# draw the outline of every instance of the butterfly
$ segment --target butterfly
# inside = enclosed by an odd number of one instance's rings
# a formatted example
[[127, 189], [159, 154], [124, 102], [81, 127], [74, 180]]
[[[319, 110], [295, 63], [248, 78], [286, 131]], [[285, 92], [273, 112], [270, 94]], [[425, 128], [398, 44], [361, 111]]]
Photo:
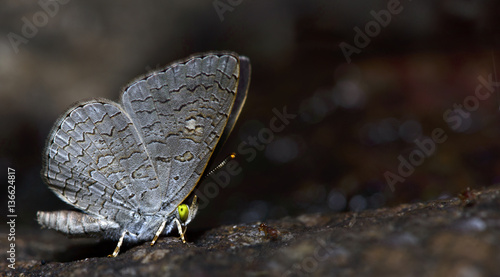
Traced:
[[151, 240], [152, 246], [161, 234], [167, 234], [176, 226], [183, 242], [187, 225], [195, 216], [198, 209], [196, 194], [193, 198], [191, 205], [184, 204], [204, 174], [213, 154], [221, 148], [234, 126], [245, 102], [250, 80], [250, 62], [248, 58], [229, 52], [199, 54], [171, 64], [137, 79], [124, 88], [119, 103], [101, 98], [78, 103], [60, 117], [49, 134], [43, 158], [42, 177], [50, 189], [61, 199], [81, 211], [38, 211], [37, 218], [39, 225], [76, 237], [98, 237], [119, 241], [111, 257], [117, 257], [123, 242], [135, 242]]

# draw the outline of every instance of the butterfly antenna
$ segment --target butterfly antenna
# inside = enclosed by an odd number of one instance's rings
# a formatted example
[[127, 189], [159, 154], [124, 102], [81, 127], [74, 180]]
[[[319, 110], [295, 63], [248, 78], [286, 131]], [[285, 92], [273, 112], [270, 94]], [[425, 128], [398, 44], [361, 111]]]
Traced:
[[220, 164], [203, 176], [203, 179], [208, 177], [215, 173], [215, 172], [219, 170], [223, 167], [231, 160], [235, 158], [236, 158], [236, 153], [231, 153], [230, 155], [223, 160]]

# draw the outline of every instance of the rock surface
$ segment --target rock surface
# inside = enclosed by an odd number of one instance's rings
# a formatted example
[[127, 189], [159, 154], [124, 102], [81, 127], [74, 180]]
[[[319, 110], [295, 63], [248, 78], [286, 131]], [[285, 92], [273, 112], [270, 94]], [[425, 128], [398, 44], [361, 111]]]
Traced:
[[4, 243], [1, 250], [1, 262], [2, 276], [206, 276], [234, 276], [239, 273], [248, 276], [359, 276], [363, 275], [378, 276], [498, 276], [500, 268], [500, 187], [496, 186], [478, 191], [470, 191], [450, 199], [400, 205], [396, 207], [353, 213], [309, 214], [265, 223], [267, 227], [259, 228], [259, 223], [229, 226], [223, 226], [199, 233], [188, 231], [187, 237], [190, 242], [183, 245], [177, 237], [161, 237], [155, 246], [151, 247], [148, 242], [123, 248], [119, 256], [115, 258], [105, 257], [114, 250], [115, 242], [99, 242], [89, 239], [69, 240], [50, 230], [17, 234], [15, 270], [9, 270]]

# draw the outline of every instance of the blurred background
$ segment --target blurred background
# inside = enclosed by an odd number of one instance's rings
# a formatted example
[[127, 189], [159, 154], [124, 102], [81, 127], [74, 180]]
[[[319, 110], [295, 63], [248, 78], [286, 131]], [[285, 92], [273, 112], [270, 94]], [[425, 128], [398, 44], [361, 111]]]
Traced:
[[[403, 203], [455, 196], [467, 187], [478, 188], [496, 184], [500, 176], [500, 155], [499, 88], [495, 86], [500, 70], [500, 2], [491, 0], [473, 1], [376, 1], [255, 1], [242, 0], [188, 1], [29, 1], [9, 0], [0, 2], [0, 178], [2, 185], [0, 214], [7, 214], [7, 166], [16, 169], [16, 196], [17, 232], [27, 228], [38, 229], [35, 219], [36, 210], [71, 209], [56, 197], [40, 179], [43, 145], [55, 120], [75, 102], [97, 96], [117, 100], [123, 87], [137, 76], [198, 52], [217, 50], [230, 50], [249, 57], [252, 64], [252, 78], [247, 101], [231, 137], [216, 158], [216, 164], [235, 151], [241, 172], [232, 177], [228, 186], [201, 185], [199, 189], [209, 202], [189, 227], [199, 230], [223, 224], [263, 221], [306, 213], [358, 211]], [[270, 128], [274, 117], [285, 123], [279, 130]], [[440, 143], [428, 144], [434, 131], [439, 133]], [[282, 113], [289, 114], [288, 122], [279, 119]], [[428, 146], [422, 150], [416, 140]]]

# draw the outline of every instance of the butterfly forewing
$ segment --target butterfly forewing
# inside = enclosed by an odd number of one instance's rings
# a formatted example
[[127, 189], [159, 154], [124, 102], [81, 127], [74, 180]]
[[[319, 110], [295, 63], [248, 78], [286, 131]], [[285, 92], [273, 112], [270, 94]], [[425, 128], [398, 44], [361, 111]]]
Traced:
[[176, 208], [191, 191], [201, 176], [227, 122], [236, 94], [239, 76], [238, 58], [231, 55], [212, 55], [194, 57], [185, 62], [177, 63], [163, 71], [155, 72], [149, 76], [132, 84], [123, 94], [122, 101], [124, 108], [131, 117], [146, 146], [147, 152], [162, 184], [159, 193], [151, 191], [151, 197], [156, 198], [159, 204], [163, 204], [160, 210], [169, 212]]

